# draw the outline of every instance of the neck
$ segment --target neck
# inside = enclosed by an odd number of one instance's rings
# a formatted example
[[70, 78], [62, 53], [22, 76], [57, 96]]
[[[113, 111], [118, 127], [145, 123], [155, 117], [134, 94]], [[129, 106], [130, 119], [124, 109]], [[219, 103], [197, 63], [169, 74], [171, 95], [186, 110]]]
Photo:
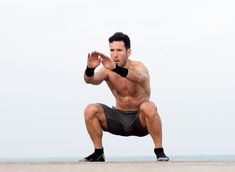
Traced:
[[130, 65], [130, 61], [131, 62], [128, 58], [127, 61], [121, 66], [123, 67], [127, 67], [127, 69]]

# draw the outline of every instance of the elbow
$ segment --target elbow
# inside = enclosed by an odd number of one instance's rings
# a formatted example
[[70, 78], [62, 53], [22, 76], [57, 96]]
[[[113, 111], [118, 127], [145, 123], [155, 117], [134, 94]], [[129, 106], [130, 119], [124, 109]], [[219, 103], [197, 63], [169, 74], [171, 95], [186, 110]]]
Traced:
[[85, 81], [84, 79], [85, 83], [89, 84], [90, 82], [86, 80]]
[[85, 75], [84, 77], [84, 81], [88, 84], [92, 83], [91, 82], [89, 79], [89, 77], [88, 79]]
[[86, 84], [92, 84], [94, 83], [88, 80], [85, 80]]
[[84, 78], [84, 80], [87, 84], [98, 85], [102, 82], [94, 81], [96, 80], [91, 80], [88, 78]]

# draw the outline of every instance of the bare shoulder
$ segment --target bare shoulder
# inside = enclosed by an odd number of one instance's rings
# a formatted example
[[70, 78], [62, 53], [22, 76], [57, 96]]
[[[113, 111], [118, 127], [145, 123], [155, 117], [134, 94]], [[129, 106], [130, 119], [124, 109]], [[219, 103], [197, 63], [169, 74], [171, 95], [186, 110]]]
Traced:
[[145, 66], [143, 62], [139, 61], [132, 61], [131, 63], [133, 64], [131, 65], [134, 69], [148, 72], [148, 70], [146, 66]]

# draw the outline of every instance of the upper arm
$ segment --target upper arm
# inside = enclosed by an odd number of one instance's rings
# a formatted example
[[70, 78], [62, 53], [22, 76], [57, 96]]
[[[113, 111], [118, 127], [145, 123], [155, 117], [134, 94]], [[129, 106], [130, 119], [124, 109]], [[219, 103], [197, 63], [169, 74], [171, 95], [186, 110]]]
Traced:
[[135, 82], [140, 82], [138, 83], [144, 84], [149, 81], [149, 74], [147, 69], [143, 63], [139, 62], [138, 62], [133, 69], [130, 69], [127, 76], [129, 80], [131, 80]]
[[107, 77], [107, 70], [105, 68], [101, 68], [99, 71], [95, 72], [93, 76], [92, 77], [88, 77], [85, 75], [84, 74], [84, 79], [86, 83], [89, 83], [94, 85], [98, 85], [104, 81]]

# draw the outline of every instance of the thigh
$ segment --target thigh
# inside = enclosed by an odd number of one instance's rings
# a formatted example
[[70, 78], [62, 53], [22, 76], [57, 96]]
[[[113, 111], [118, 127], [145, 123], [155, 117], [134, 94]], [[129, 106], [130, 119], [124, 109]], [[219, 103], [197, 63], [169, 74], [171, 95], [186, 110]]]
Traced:
[[104, 109], [101, 104], [97, 103], [99, 104], [96, 104], [98, 108], [98, 110], [96, 114], [96, 117], [100, 123], [102, 128], [105, 129], [107, 128], [107, 120], [105, 114]]
[[[145, 136], [149, 134], [149, 133], [146, 126], [145, 122], [142, 122], [141, 124], [141, 115], [140, 117], [141, 113], [138, 118], [134, 121], [133, 126], [133, 135], [143, 137], [141, 136]], [[142, 124], [143, 123], [145, 124]]]
[[147, 128], [147, 126], [144, 114], [143, 112], [140, 112], [139, 117], [139, 122], [142, 128]]
[[103, 130], [111, 133], [116, 135], [127, 136], [127, 134], [124, 128], [125, 124], [124, 123], [125, 119], [122, 118], [122, 114], [119, 113], [116, 109], [108, 107], [108, 106], [104, 104], [100, 104], [102, 107], [104, 111], [105, 117], [106, 117], [107, 127], [105, 128], [103, 128]]
[[147, 101], [147, 102], [142, 103], [140, 107], [140, 113], [139, 117], [141, 125], [143, 128], [147, 128], [146, 119], [147, 118], [151, 118], [149, 119], [155, 118], [156, 115], [158, 115], [157, 109], [156, 105], [152, 102], [151, 101]]

